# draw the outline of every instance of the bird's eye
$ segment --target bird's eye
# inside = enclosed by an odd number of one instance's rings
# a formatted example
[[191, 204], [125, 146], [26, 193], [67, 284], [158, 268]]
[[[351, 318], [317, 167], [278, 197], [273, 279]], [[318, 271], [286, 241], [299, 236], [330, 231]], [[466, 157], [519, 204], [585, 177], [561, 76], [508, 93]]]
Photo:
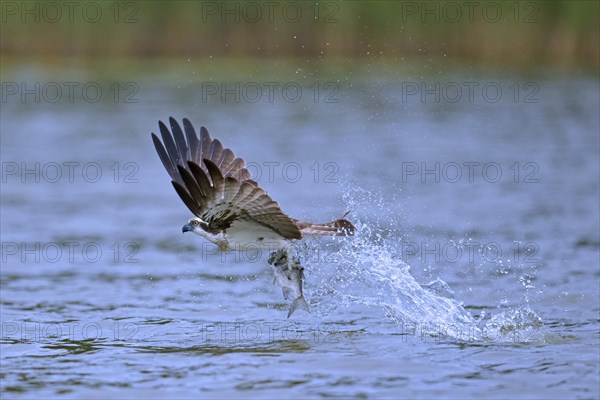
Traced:
[[199, 224], [200, 223], [196, 220], [193, 220], [192, 223], [193, 226], [198, 226]]

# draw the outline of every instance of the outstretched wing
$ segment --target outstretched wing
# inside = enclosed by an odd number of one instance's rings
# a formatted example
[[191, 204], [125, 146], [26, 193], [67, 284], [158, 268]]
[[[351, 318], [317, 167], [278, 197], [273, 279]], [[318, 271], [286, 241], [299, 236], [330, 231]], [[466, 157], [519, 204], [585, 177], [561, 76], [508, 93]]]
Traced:
[[251, 173], [246, 169], [245, 160], [237, 158], [231, 150], [223, 147], [219, 140], [212, 139], [205, 127], [201, 127], [199, 138], [189, 119], [183, 118], [184, 131], [172, 116], [169, 120], [172, 134], [162, 121], [158, 121], [164, 147], [156, 134], [152, 133], [152, 138], [156, 149], [162, 162], [173, 181], [183, 185], [184, 183], [177, 167], [181, 166], [188, 169], [188, 162], [192, 161], [198, 165], [208, 174], [208, 171], [203, 163], [204, 158], [212, 161], [219, 169], [225, 177], [232, 177], [241, 182], [251, 180]]
[[190, 122], [184, 118], [185, 138], [179, 124], [171, 117], [170, 121], [173, 137], [161, 121], [159, 125], [165, 147], [153, 132], [152, 136], [155, 146], [163, 164], [172, 178], [173, 186], [184, 203], [191, 212], [209, 224], [209, 230], [216, 232], [229, 228], [236, 219], [248, 220], [266, 227], [289, 239], [300, 239], [302, 234], [291, 218], [283, 213], [278, 203], [270, 198], [267, 193], [254, 182], [245, 166], [244, 160], [236, 157], [232, 151], [223, 147], [219, 141], [211, 138], [206, 129], [202, 126], [199, 139]]

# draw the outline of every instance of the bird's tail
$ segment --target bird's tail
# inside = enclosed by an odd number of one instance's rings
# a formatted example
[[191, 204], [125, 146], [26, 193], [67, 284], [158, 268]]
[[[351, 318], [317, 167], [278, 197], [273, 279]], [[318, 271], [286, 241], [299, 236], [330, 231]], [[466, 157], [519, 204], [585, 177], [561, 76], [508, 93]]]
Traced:
[[321, 224], [317, 224], [299, 221], [294, 221], [297, 226], [303, 235], [312, 235], [335, 236], [350, 236], [354, 235], [356, 229], [352, 223], [344, 218], [349, 214], [349, 210], [339, 219]]

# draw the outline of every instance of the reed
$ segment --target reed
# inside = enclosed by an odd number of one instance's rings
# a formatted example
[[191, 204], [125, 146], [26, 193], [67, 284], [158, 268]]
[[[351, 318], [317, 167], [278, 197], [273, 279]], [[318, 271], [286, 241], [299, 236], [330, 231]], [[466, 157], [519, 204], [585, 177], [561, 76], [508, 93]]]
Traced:
[[506, 65], [547, 65], [599, 67], [599, 1], [555, 0], [549, 1], [328, 1], [321, 2], [289, 1], [226, 2], [162, 1], [116, 2], [106, 1], [49, 2], [37, 1], [2, 1], [1, 6], [1, 30], [0, 53], [3, 58], [32, 60], [48, 58], [81, 58], [85, 59], [207, 57], [299, 57], [315, 59], [345, 58], [401, 59], [418, 57], [452, 59], [475, 63]]

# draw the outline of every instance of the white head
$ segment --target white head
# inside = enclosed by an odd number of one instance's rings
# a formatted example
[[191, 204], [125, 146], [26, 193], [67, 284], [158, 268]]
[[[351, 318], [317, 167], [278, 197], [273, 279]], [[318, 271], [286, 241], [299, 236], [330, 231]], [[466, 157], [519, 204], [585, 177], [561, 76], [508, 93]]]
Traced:
[[209, 224], [199, 218], [195, 217], [189, 220], [182, 228], [183, 233], [191, 231], [201, 236], [206, 237], [208, 230]]
[[227, 242], [225, 239], [223, 232], [211, 232], [209, 229], [209, 224], [201, 219], [196, 217], [189, 220], [182, 228], [182, 233], [188, 232], [192, 232], [216, 244], [223, 250], [227, 248]]

